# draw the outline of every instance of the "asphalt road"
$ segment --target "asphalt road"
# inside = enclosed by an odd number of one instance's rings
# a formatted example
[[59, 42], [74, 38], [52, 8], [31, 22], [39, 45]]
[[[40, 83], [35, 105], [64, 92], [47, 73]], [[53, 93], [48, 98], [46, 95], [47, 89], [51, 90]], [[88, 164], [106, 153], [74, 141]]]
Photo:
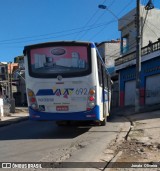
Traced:
[[97, 126], [82, 124], [75, 125], [69, 126], [64, 126], [60, 127], [56, 125], [53, 121], [31, 121], [29, 120], [14, 124], [3, 127], [0, 128], [0, 161], [3, 162], [52, 162], [75, 161], [90, 162], [103, 160], [104, 155], [102, 155], [105, 150], [110, 148], [111, 145], [114, 145], [118, 138], [123, 137], [126, 135], [129, 128], [129, 122], [121, 117], [122, 118], [114, 118], [109, 121], [106, 126]]

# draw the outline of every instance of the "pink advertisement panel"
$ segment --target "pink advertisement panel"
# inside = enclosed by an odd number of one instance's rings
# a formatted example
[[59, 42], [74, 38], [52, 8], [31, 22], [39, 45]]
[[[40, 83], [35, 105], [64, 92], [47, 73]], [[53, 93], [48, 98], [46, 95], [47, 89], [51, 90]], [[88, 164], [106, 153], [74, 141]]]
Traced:
[[88, 64], [87, 47], [79, 46], [57, 46], [55, 47], [50, 47], [42, 48], [32, 49], [30, 53], [31, 57], [31, 62], [32, 68], [36, 73], [36, 71], [39, 72], [55, 73], [57, 71], [67, 71], [67, 72], [75, 70], [77, 71], [80, 70], [85, 70], [88, 68]]
[[[35, 62], [34, 55], [36, 54], [45, 55], [46, 57], [50, 57], [55, 60], [58, 60], [62, 58], [72, 58], [73, 54], [73, 52], [78, 53], [76, 54], [80, 56], [79, 57], [87, 62], [87, 49], [86, 47], [78, 46], [69, 46], [65, 47], [61, 46], [63, 47], [51, 47], [43, 48], [35, 49], [31, 50], [31, 64], [34, 64]], [[56, 49], [60, 51], [60, 50], [64, 52], [65, 53], [60, 53], [60, 52], [56, 54], [54, 53], [56, 50]]]

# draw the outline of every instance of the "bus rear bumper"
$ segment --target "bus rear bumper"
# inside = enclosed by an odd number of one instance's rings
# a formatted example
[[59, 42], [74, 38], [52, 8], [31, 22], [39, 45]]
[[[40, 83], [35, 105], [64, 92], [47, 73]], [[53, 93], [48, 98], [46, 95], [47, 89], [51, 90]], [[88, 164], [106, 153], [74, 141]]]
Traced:
[[62, 120], [67, 121], [71, 120], [74, 121], [96, 120], [100, 120], [100, 113], [99, 106], [95, 106], [92, 110], [79, 112], [63, 113], [52, 113], [37, 111], [33, 110], [30, 106], [29, 109], [29, 118], [32, 120], [51, 120], [58, 121]]

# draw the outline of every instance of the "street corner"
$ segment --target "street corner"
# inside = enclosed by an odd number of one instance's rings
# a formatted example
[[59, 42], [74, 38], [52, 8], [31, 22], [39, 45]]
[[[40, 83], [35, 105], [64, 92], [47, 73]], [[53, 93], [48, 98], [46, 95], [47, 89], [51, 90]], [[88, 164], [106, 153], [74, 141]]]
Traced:
[[116, 162], [159, 162], [160, 160], [160, 155], [159, 157], [160, 149], [160, 138], [158, 132], [160, 132], [160, 120], [159, 111], [153, 111], [155, 112], [142, 113], [134, 115], [129, 116], [130, 121], [132, 124], [125, 141], [124, 141], [116, 147], [117, 149], [117, 153]]

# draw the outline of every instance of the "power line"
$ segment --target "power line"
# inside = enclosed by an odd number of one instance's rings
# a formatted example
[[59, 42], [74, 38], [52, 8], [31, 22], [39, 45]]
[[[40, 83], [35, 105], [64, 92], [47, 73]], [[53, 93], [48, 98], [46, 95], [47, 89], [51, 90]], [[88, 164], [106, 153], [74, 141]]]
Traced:
[[147, 23], [148, 23], [153, 26], [153, 27], [157, 29], [157, 31], [160, 31], [160, 29], [155, 25], [149, 21], [147, 19]]
[[[43, 38], [37, 39], [28, 40], [15, 42], [9, 42], [5, 43], [5, 41], [3, 42], [4, 41], [0, 41], [0, 44], [11, 44], [15, 43], [13, 44], [18, 43], [22, 43], [26, 42], [31, 41], [41, 40], [54, 38], [67, 36], [79, 33], [86, 31], [95, 29], [101, 27], [106, 26], [104, 25], [108, 25], [108, 21], [107, 23], [103, 23], [102, 25], [102, 23], [98, 25], [94, 25], [88, 26], [90, 27], [83, 30], [73, 32], [59, 35], [57, 35], [50, 37], [45, 38], [41, 39]], [[16, 40], [21, 40], [21, 38], [19, 39], [15, 39]], [[74, 30], [76, 29], [71, 29]], [[13, 41], [13, 39], [11, 40], [12, 41]]]
[[[99, 19], [100, 18], [104, 15], [105, 12], [99, 16], [94, 23], [95, 24]], [[83, 39], [81, 38], [84, 37], [87, 33], [89, 31], [84, 31], [86, 32], [82, 35], [81, 36], [79, 39]]]
[[120, 15], [128, 6], [129, 8], [129, 4], [130, 6], [133, 2], [133, 0], [129, 0], [131, 1], [124, 6], [124, 8], [117, 14]]
[[[98, 8], [95, 12], [86, 23], [83, 27], [84, 28], [89, 24], [96, 15], [98, 12]], [[79, 39], [77, 37], [80, 35], [76, 35], [75, 39]], [[107, 0], [104, 0], [102, 3], [104, 4], [106, 1]]]
[[[83, 27], [84, 28], [87, 26], [97, 13], [99, 11], [97, 10], [91, 17]], [[76, 35], [75, 40], [76, 38], [79, 39], [76, 37], [80, 36], [79, 35], [80, 34]]]
[[80, 27], [78, 28], [77, 28], [66, 30], [61, 31], [53, 33], [48, 33], [35, 36], [30, 36], [22, 37], [18, 38], [10, 39], [1, 40], [0, 43], [3, 42], [13, 41], [17, 40], [21, 40], [26, 39], [39, 37], [50, 36], [56, 34], [60, 34], [66, 32], [74, 31], [75, 30], [79, 30], [85, 27]]
[[109, 8], [114, 4], [116, 0], [113, 0], [108, 6]]
[[148, 14], [149, 11], [147, 10], [144, 20], [144, 22], [141, 29], [141, 36], [143, 34], [143, 30], [145, 25]]
[[[113, 11], [111, 11], [107, 6], [107, 10], [118, 20], [118, 16], [116, 15], [115, 14]], [[126, 7], [130, 5], [133, 1], [131, 1], [121, 10], [120, 14], [125, 8], [126, 10]], [[106, 28], [102, 28], [98, 33], [93, 36], [92, 37], [92, 38], [96, 36]], [[112, 4], [113, 6], [113, 4], [115, 1], [116, 0], [112, 1], [111, 5], [110, 3], [110, 8]], [[91, 39], [91, 38], [90, 37], [90, 39]]]
[[[102, 29], [92, 36], [89, 40], [91, 40], [95, 37], [107, 27], [105, 25]], [[112, 20], [108, 22], [108, 25], [116, 21], [114, 20]]]
[[[131, 43], [130, 45], [130, 49], [128, 50], [132, 50], [136, 47], [135, 46], [132, 47], [133, 44], [134, 46], [135, 45], [136, 41], [135, 39], [133, 42], [132, 40], [132, 45]], [[118, 52], [112, 55], [108, 55], [106, 56], [113, 57], [117, 57], [118, 53], [120, 56], [120, 52]]]
[[146, 22], [146, 27], [147, 25], [148, 29], [150, 29], [153, 34], [158, 38], [160, 37], [154, 32], [156, 31], [154, 31], [149, 27], [147, 23]]

